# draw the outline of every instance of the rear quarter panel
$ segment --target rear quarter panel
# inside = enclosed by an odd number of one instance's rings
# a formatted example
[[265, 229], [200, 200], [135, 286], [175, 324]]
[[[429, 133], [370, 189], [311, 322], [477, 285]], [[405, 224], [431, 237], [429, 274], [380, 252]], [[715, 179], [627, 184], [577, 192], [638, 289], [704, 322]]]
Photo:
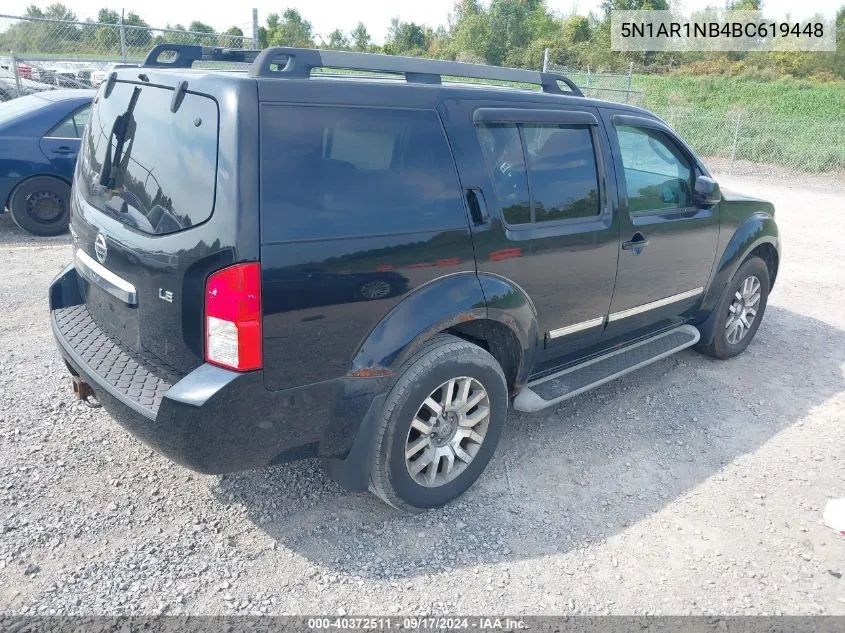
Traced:
[[[454, 162], [448, 167], [449, 175], [436, 181], [408, 182], [407, 198], [420, 205], [418, 213], [431, 213], [438, 222], [396, 225], [395, 215], [409, 210], [391, 207], [387, 199], [395, 200], [393, 187], [359, 165], [344, 183], [349, 186], [350, 212], [368, 216], [353, 229], [336, 227], [330, 220], [296, 231], [290, 227], [301, 222], [302, 215], [312, 213], [332, 217], [334, 193], [320, 186], [317, 173], [335, 158], [324, 158], [313, 133], [285, 125], [284, 120], [302, 116], [302, 127], [310, 126], [302, 108], [316, 107], [314, 117], [325, 117], [329, 108], [336, 108], [339, 117], [351, 116], [349, 131], [369, 121], [355, 119], [361, 113], [372, 113], [390, 103], [386, 118], [374, 113], [373, 118], [381, 122], [397, 116], [396, 111], [407, 107], [425, 129], [439, 127], [443, 138], [418, 142], [436, 152], [449, 150], [436, 110], [436, 93], [403, 84], [359, 91], [329, 82], [287, 80], [259, 82], [261, 137], [262, 296], [264, 303], [264, 384], [273, 391], [350, 376], [371, 377], [385, 372], [398, 352], [433, 324], [473, 310], [483, 317], [485, 303], [475, 271], [475, 262], [467, 215]], [[313, 169], [301, 169], [285, 153], [316, 161]], [[366, 178], [371, 190], [356, 186], [357, 178]], [[378, 296], [366, 296], [373, 287], [381, 287]], [[396, 140], [410, 154], [412, 145]], [[393, 161], [384, 174], [394, 174]], [[395, 311], [403, 317], [385, 319]], [[332, 189], [332, 180], [325, 180], [325, 187]]]

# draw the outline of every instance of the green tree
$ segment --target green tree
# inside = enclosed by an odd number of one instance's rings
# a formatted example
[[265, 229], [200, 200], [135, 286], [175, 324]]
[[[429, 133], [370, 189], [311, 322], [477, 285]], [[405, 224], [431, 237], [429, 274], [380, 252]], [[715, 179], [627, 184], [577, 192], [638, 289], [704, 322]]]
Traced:
[[668, 0], [602, 0], [601, 7], [607, 17], [611, 10], [669, 10], [670, 8]]
[[56, 20], [69, 21], [77, 21], [77, 17], [75, 13], [62, 3], [53, 3], [47, 7], [43, 14], [43, 17]]
[[107, 8], [103, 8], [98, 11], [97, 18], [97, 24], [118, 24], [120, 20], [120, 15], [117, 11]]
[[428, 40], [426, 30], [423, 26], [410, 22], [402, 22], [397, 16], [391, 20], [387, 38], [386, 47], [392, 54], [409, 55], [417, 55], [421, 54], [427, 50]]
[[303, 18], [299, 11], [289, 7], [283, 13], [280, 20], [278, 14], [273, 13], [268, 16], [267, 25], [269, 44], [274, 46], [309, 47], [314, 47], [313, 31], [311, 23]]
[[362, 22], [358, 22], [358, 23], [351, 33], [351, 37], [354, 50], [361, 52], [368, 51], [372, 39], [366, 27]]
[[329, 34], [329, 40], [327, 46], [328, 48], [336, 50], [348, 50], [350, 45], [349, 39], [339, 27]]
[[572, 44], [577, 44], [589, 41], [592, 35], [592, 29], [589, 20], [585, 16], [577, 15], [572, 15], [564, 20], [562, 26], [562, 34], [565, 40]]
[[127, 47], [147, 49], [151, 47], [152, 41], [152, 36], [149, 29], [149, 24], [133, 11], [130, 11], [124, 16], [123, 23], [125, 27], [125, 38]]
[[531, 8], [528, 3], [520, 0], [492, 0], [489, 11], [490, 29], [491, 35], [487, 49], [486, 60], [490, 64], [503, 65], [508, 58], [521, 49], [525, 48], [530, 42], [532, 35], [528, 22], [528, 15]]
[[258, 39], [257, 48], [261, 49], [266, 48], [270, 45], [269, 42], [269, 32], [267, 28], [261, 25], [258, 29], [257, 37]]
[[453, 13], [450, 17], [450, 25], [451, 45], [456, 58], [462, 61], [481, 62], [486, 61], [491, 34], [489, 16], [477, 0], [461, 0], [455, 4]]
[[214, 33], [214, 28], [200, 21], [195, 20], [190, 23], [187, 30], [195, 32], [204, 33]]
[[218, 38], [221, 46], [235, 48], [245, 48], [245, 42], [243, 30], [236, 26], [232, 26], [223, 33], [221, 37]]
[[760, 0], [726, 0], [725, 9], [729, 11], [761, 11], [763, 2]]

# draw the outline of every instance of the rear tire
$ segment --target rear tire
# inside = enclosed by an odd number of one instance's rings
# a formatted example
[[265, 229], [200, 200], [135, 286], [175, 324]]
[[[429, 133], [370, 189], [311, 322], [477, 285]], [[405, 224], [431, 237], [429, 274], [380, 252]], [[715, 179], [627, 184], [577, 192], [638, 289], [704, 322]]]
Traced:
[[438, 335], [422, 348], [405, 366], [387, 398], [375, 436], [377, 442], [371, 470], [370, 490], [389, 505], [401, 510], [414, 511], [443, 506], [462, 494], [477, 480], [492, 457], [504, 425], [508, 403], [507, 383], [501, 368], [493, 356], [478, 346], [450, 335]]
[[38, 176], [26, 180], [16, 188], [10, 199], [10, 211], [13, 219], [20, 228], [34, 235], [41, 236], [53, 236], [65, 233], [68, 229], [70, 192], [72, 188], [63, 181], [49, 176]]
[[756, 334], [765, 312], [770, 286], [768, 267], [762, 259], [754, 257], [744, 262], [735, 273], [714, 310], [717, 311], [713, 340], [709, 344], [696, 346], [696, 350], [706, 355], [723, 360], [737, 356], [746, 349]]

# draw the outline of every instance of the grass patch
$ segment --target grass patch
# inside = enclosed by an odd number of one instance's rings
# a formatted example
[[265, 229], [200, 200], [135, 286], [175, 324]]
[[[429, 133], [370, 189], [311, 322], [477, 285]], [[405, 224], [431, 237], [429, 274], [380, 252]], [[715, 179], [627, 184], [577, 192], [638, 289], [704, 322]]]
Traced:
[[768, 81], [736, 77], [712, 76], [694, 77], [678, 75], [638, 75], [633, 77], [632, 88], [643, 93], [644, 107], [651, 109], [692, 108], [724, 112], [740, 109], [750, 114], [765, 115], [769, 117], [800, 117], [842, 120], [845, 112], [845, 81], [822, 83], [791, 79]]
[[773, 81], [719, 76], [695, 77], [673, 75], [669, 76], [634, 76], [633, 87], [643, 92], [643, 106], [665, 119], [700, 155], [727, 158], [784, 166], [801, 171], [813, 173], [845, 170], [845, 82], [817, 83], [791, 79]]

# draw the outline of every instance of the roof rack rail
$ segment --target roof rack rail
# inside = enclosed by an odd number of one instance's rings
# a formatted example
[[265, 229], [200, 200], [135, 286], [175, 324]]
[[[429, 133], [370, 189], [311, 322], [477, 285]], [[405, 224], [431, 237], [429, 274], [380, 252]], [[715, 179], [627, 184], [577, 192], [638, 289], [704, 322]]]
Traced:
[[[143, 63], [143, 67], [172, 68], [191, 68], [194, 62], [201, 61], [211, 61], [251, 63], [261, 54], [260, 50], [222, 48], [205, 46], [166, 43], [157, 45], [151, 49]], [[163, 53], [173, 54], [173, 59], [160, 59]]]
[[[583, 95], [581, 91], [567, 76], [552, 73], [457, 62], [363, 53], [283, 47], [275, 47], [262, 50], [252, 63], [249, 74], [255, 77], [296, 78], [309, 78], [314, 68], [335, 68], [348, 70], [371, 71], [403, 75], [408, 83], [440, 84], [443, 76], [449, 76], [540, 85], [545, 93]], [[568, 86], [568, 92], [561, 89], [560, 82]]]

